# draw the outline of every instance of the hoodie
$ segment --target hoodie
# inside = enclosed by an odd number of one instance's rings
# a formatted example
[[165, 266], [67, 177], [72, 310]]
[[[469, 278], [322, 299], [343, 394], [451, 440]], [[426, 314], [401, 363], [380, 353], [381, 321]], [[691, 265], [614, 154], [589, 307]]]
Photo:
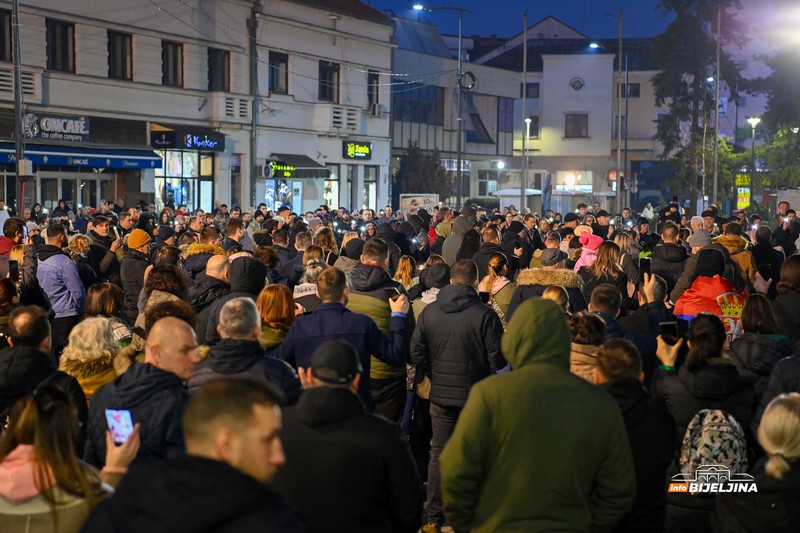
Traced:
[[[570, 373], [570, 336], [563, 310], [554, 302], [535, 297], [522, 303], [512, 319], [502, 340], [502, 349], [514, 371], [490, 377], [474, 385], [453, 433], [441, 456], [440, 466], [444, 512], [454, 529], [477, 533], [497, 531], [609, 531], [632, 506], [635, 494], [634, 468], [621, 414], [614, 400], [603, 390]], [[532, 499], [528, 496], [534, 492], [547, 496]]]
[[464, 235], [475, 225], [466, 217], [460, 215], [453, 220], [450, 236], [446, 238], [442, 246], [442, 255], [446, 263], [450, 266], [457, 261], [457, 255], [462, 243]]
[[665, 243], [656, 246], [650, 257], [651, 261], [651, 273], [662, 277], [667, 283], [667, 292], [671, 292], [674, 288], [678, 280], [683, 273], [688, 255], [686, 248], [678, 244], [669, 243]]
[[[267, 274], [267, 269], [263, 262], [255, 258], [249, 257], [241, 257], [234, 260], [231, 264], [229, 273], [230, 285], [230, 292], [217, 300], [207, 308], [208, 312], [204, 337], [198, 338], [205, 338], [205, 342], [211, 345], [219, 341], [219, 336], [216, 330], [219, 320], [219, 315], [223, 305], [229, 300], [239, 297], [248, 297], [255, 302], [259, 294], [266, 284]], [[201, 313], [198, 317], [198, 323], [202, 323], [205, 315]]]
[[85, 297], [85, 290], [79, 274], [78, 269], [69, 256], [56, 246], [46, 245], [39, 250], [39, 266], [36, 275], [42, 290], [48, 295], [56, 318], [74, 317], [82, 314]]

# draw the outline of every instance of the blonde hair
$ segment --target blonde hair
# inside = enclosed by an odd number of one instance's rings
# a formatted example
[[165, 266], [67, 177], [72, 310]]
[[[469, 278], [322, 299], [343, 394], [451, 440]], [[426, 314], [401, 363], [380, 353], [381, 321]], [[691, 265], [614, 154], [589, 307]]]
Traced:
[[758, 430], [758, 441], [769, 455], [765, 468], [766, 474], [775, 479], [782, 479], [791, 468], [790, 463], [800, 458], [800, 393], [795, 392], [780, 395], [771, 401], [764, 412]]
[[17, 261], [20, 266], [24, 263], [24, 245], [15, 245], [11, 250], [9, 254], [9, 260]]
[[413, 279], [417, 269], [416, 261], [411, 256], [405, 255], [400, 258], [397, 270], [395, 274], [394, 279], [402, 284], [406, 288], [410, 288], [414, 283]]
[[620, 250], [620, 254], [625, 253], [630, 253], [630, 236], [626, 233], [622, 232], [618, 232], [615, 236], [613, 242], [619, 246]]
[[68, 248], [71, 253], [75, 254], [88, 253], [91, 243], [90, 239], [84, 235], [80, 234], [76, 234], [69, 238]]
[[[98, 361], [102, 359], [113, 360], [121, 348], [114, 338], [112, 325], [107, 317], [91, 317], [83, 320], [74, 327], [69, 336], [69, 341], [61, 356], [62, 371], [66, 360], [75, 360], [83, 362]], [[100, 371], [106, 371], [103, 367]]]
[[548, 286], [543, 292], [541, 296], [543, 299], [552, 300], [561, 306], [566, 313], [569, 307], [569, 295], [565, 288], [561, 286]]
[[494, 285], [496, 279], [500, 276], [504, 269], [507, 269], [508, 261], [504, 254], [500, 253], [492, 253], [488, 262], [487, 275], [482, 279], [481, 286], [484, 288], [485, 292], [491, 292], [491, 290]]
[[603, 241], [596, 250], [596, 259], [588, 268], [595, 276], [600, 277], [606, 276], [616, 279], [622, 271], [621, 267], [618, 263], [618, 259], [620, 255], [620, 247], [612, 241]]
[[353, 231], [348, 231], [344, 233], [341, 246], [340, 249], [340, 254], [341, 256], [341, 252], [345, 250], [345, 245], [350, 241], [356, 238], [359, 236], [357, 232]]

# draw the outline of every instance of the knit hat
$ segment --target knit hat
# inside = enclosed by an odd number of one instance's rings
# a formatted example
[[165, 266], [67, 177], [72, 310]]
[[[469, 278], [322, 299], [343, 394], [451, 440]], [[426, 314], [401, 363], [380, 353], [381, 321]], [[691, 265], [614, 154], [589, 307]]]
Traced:
[[512, 221], [509, 225], [507, 230], [514, 234], [517, 234], [525, 229], [525, 227], [522, 222], [518, 221]]
[[426, 289], [437, 288], [442, 288], [450, 283], [450, 267], [445, 263], [437, 263], [423, 270], [420, 275], [420, 284], [424, 286]]
[[158, 228], [157, 241], [164, 242], [175, 235], [175, 231], [171, 226], [167, 225], [159, 225]]
[[563, 221], [564, 223], [568, 223], [574, 221], [578, 221], [579, 219], [578, 215], [577, 214], [573, 212], [569, 212], [564, 216]]
[[697, 276], [712, 277], [716, 275], [722, 275], [725, 267], [725, 260], [723, 254], [719, 250], [712, 248], [705, 248], [699, 252], [697, 261], [696, 272]]
[[130, 234], [128, 238], [128, 247], [131, 249], [135, 249], [139, 248], [145, 244], [150, 243], [151, 239], [147, 232], [141, 229], [134, 229]]
[[351, 383], [362, 370], [358, 355], [354, 347], [347, 342], [333, 340], [322, 343], [314, 352], [311, 357], [310, 365], [316, 379], [328, 383], [341, 385]]
[[694, 248], [697, 247], [704, 247], [710, 245], [712, 242], [712, 238], [710, 234], [704, 229], [698, 229], [689, 239], [689, 245]]
[[343, 255], [348, 258], [351, 259], [359, 260], [361, 256], [365, 241], [359, 238], [354, 238], [346, 243]]
[[322, 223], [321, 219], [318, 217], [313, 217], [307, 220], [307, 221], [309, 229], [313, 231]]
[[568, 255], [559, 249], [553, 249], [550, 248], [543, 250], [540, 256], [540, 260], [543, 266], [554, 266], [567, 259]]
[[601, 237], [600, 237], [587, 232], [581, 234], [579, 238], [579, 242], [587, 249], [596, 251], [597, 249], [604, 241]]

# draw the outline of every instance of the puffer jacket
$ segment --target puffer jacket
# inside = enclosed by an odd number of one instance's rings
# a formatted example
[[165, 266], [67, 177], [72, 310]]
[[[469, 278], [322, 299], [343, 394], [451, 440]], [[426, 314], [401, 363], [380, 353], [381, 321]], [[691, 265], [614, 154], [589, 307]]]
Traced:
[[722, 235], [713, 239], [713, 242], [724, 246], [730, 254], [730, 258], [739, 266], [739, 270], [742, 276], [749, 286], [753, 284], [756, 278], [757, 268], [755, 261], [751, 252], [747, 249], [748, 243], [743, 237], [735, 235]]
[[68, 255], [55, 246], [45, 245], [39, 251], [39, 264], [37, 275], [42, 290], [48, 295], [56, 318], [60, 318], [78, 316], [82, 314], [85, 300], [85, 291], [77, 268]]
[[198, 365], [186, 385], [190, 393], [194, 393], [201, 387], [212, 380], [224, 377], [249, 378], [259, 381], [265, 381], [279, 388], [284, 394], [284, 405], [291, 405], [296, 403], [301, 391], [300, 383], [297, 374], [289, 364], [279, 359], [267, 356], [265, 351], [258, 341], [253, 341], [234, 339], [223, 339], [210, 349], [207, 358]]
[[756, 402], [760, 402], [766, 388], [771, 371], [779, 360], [792, 355], [792, 350], [788, 342], [788, 338], [750, 333], [745, 333], [730, 343], [728, 356], [737, 368], [742, 380], [755, 386]]
[[520, 272], [517, 279], [517, 285], [506, 314], [506, 318], [508, 322], [518, 306], [527, 299], [541, 296], [545, 289], [550, 286], [561, 286], [567, 290], [569, 301], [569, 311], [573, 313], [587, 309], [587, 303], [583, 294], [583, 282], [579, 275], [571, 270], [564, 269], [550, 270], [527, 269]]
[[430, 396], [431, 402], [444, 406], [463, 407], [470, 389], [473, 385], [506, 365], [500, 349], [500, 339], [503, 332], [502, 324], [492, 308], [481, 302], [478, 293], [474, 288], [461, 285], [449, 285], [439, 290], [436, 301], [428, 305], [419, 317], [412, 338], [410, 359], [412, 364], [421, 366], [426, 376], [431, 377], [432, 385]]
[[776, 363], [771, 372], [753, 420], [752, 430], [755, 433], [764, 411], [770, 402], [776, 397], [781, 394], [793, 392], [800, 392], [800, 349], [796, 345], [794, 355], [781, 360]]
[[183, 264], [183, 267], [189, 279], [193, 282], [199, 281], [199, 277], [203, 277], [208, 260], [214, 255], [224, 255], [225, 251], [221, 247], [203, 243], [193, 243], [186, 248], [186, 258]]
[[131, 412], [133, 423], [141, 423], [141, 444], [136, 458], [146, 459], [160, 457], [173, 457], [183, 454], [184, 443], [181, 422], [183, 411], [188, 400], [188, 394], [179, 377], [171, 373], [146, 363], [133, 363], [124, 374], [97, 390], [89, 407], [89, 416], [87, 438], [84, 454], [85, 461], [99, 468], [104, 466], [106, 450], [106, 435], [107, 425], [105, 409], [125, 409]]
[[190, 302], [196, 313], [198, 313], [215, 302], [217, 300], [229, 294], [231, 289], [230, 284], [222, 280], [209, 276], [203, 275], [197, 281], [196, 285], [193, 287]]
[[594, 371], [597, 365], [597, 354], [600, 347], [596, 345], [582, 344], [571, 342], [570, 365], [570, 371], [574, 374], [584, 379], [590, 383], [594, 383]]
[[685, 247], [678, 244], [668, 243], [657, 245], [650, 257], [651, 261], [651, 273], [660, 276], [667, 282], [667, 293], [672, 291], [684, 270], [686, 262], [689, 256]]
[[201, 312], [198, 318], [198, 325], [206, 318], [204, 336], [206, 344], [212, 345], [219, 341], [219, 336], [216, 330], [219, 320], [220, 311], [226, 302], [237, 297], [248, 297], [255, 302], [259, 294], [266, 284], [267, 269], [263, 262], [255, 258], [249, 257], [241, 257], [236, 259], [231, 263], [229, 280], [231, 280], [230, 292], [217, 300]]

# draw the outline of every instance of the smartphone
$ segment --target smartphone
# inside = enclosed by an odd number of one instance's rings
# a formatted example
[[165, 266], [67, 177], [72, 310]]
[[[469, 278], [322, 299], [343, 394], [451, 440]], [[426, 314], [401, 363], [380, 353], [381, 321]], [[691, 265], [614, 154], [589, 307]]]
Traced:
[[392, 287], [394, 288], [385, 288], [384, 290], [386, 295], [388, 299], [392, 300], [396, 300], [402, 293], [400, 291], [397, 287]]
[[25, 241], [27, 241], [28, 237], [28, 230], [27, 225], [23, 225], [23, 236]]
[[670, 336], [676, 339], [679, 337], [678, 323], [675, 321], [671, 322], [662, 322], [659, 324], [660, 336]]
[[108, 426], [115, 444], [121, 444], [125, 443], [133, 431], [134, 427], [130, 411], [126, 410], [122, 410], [106, 409], [105, 412]]
[[490, 300], [491, 297], [491, 293], [489, 292], [480, 291], [479, 294], [480, 298], [483, 303], [488, 304]]
[[14, 260], [9, 260], [9, 278], [16, 283], [19, 281], [20, 274], [19, 273], [19, 266], [18, 261]]
[[641, 274], [651, 274], [651, 259], [648, 257], [644, 258], [641, 258], [639, 264], [639, 269]]
[[117, 227], [116, 226], [112, 226], [112, 229], [114, 233], [117, 240], [121, 239], [120, 238], [119, 232]]

